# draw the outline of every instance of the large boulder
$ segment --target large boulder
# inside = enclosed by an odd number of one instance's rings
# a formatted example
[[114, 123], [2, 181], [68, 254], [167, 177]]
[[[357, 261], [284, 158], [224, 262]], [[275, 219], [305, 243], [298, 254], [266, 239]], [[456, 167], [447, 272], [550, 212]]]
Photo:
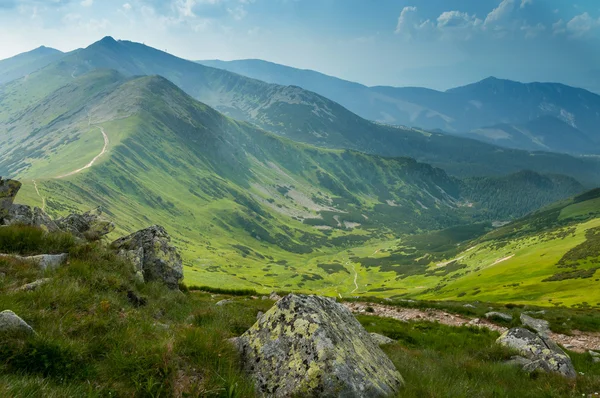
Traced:
[[0, 312], [0, 335], [24, 336], [31, 335], [35, 333], [34, 331], [26, 322], [13, 312], [9, 310], [4, 311]]
[[31, 208], [30, 206], [18, 204], [13, 204], [10, 209], [8, 215], [4, 220], [4, 225], [16, 225], [14, 224], [33, 226], [41, 228], [49, 232], [55, 232], [60, 230], [57, 225], [50, 217], [50, 216], [41, 209], [37, 207]]
[[395, 395], [403, 384], [403, 379], [389, 359], [347, 308], [331, 299], [317, 296], [308, 296], [291, 294], [280, 300], [245, 333], [234, 341], [241, 354], [244, 368], [254, 379], [259, 394], [274, 397], [300, 396], [305, 397], [385, 397]]
[[518, 351], [521, 356], [526, 358], [529, 361], [523, 365], [523, 370], [530, 372], [536, 370], [558, 373], [566, 377], [572, 378], [576, 377], [576, 372], [569, 356], [555, 343], [545, 336], [537, 335], [525, 328], [512, 328], [507, 331], [498, 338], [497, 342], [503, 345]]
[[57, 219], [56, 223], [61, 230], [65, 232], [69, 232], [75, 236], [83, 239], [84, 238], [88, 240], [96, 240], [110, 233], [115, 229], [115, 224], [103, 218], [101, 209], [98, 208], [82, 214], [72, 214], [64, 218]]
[[527, 327], [531, 328], [540, 334], [544, 335], [548, 335], [550, 331], [549, 322], [545, 320], [539, 319], [534, 318], [525, 314], [521, 314], [520, 319], [523, 325], [527, 326]]
[[0, 176], [0, 223], [7, 217], [12, 206], [16, 195], [21, 187], [21, 182], [14, 180], [3, 180]]
[[170, 237], [163, 227], [155, 225], [114, 241], [111, 245], [117, 252], [121, 256], [132, 261], [137, 272], [141, 272], [145, 281], [159, 280], [163, 282], [169, 287], [174, 289], [178, 288], [179, 283], [183, 278], [183, 270], [181, 258], [177, 250], [170, 242]]

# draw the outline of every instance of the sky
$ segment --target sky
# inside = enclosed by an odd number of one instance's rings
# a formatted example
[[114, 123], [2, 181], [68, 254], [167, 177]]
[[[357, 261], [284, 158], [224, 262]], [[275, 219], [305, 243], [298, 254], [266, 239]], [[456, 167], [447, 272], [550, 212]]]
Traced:
[[67, 51], [87, 46], [105, 36], [140, 42], [184, 58], [196, 60], [211, 59], [227, 60], [257, 58], [300, 68], [311, 69], [367, 85], [422, 86], [441, 90], [477, 81], [490, 76], [521, 81], [554, 81], [600, 91], [600, 1], [596, 0], [0, 0], [0, 60], [43, 45]]

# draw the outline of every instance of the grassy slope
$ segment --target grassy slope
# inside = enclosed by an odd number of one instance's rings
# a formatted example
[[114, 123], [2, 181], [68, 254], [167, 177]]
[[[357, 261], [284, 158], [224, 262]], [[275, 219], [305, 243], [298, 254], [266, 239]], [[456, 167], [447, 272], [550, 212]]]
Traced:
[[[23, 339], [4, 336], [0, 341], [0, 396], [23, 397], [191, 396], [240, 398], [254, 396], [252, 383], [241, 371], [238, 356], [225, 339], [240, 335], [254, 323], [258, 312], [268, 310], [274, 302], [250, 297], [237, 297], [193, 291], [173, 292], [158, 284], [135, 284], [131, 265], [123, 262], [98, 244], [75, 245], [71, 237], [62, 235], [43, 235], [41, 230], [18, 227], [0, 229], [0, 252], [31, 254], [69, 251], [70, 263], [59, 270], [43, 272], [29, 264], [5, 258], [0, 259], [0, 308], [12, 309], [34, 328], [38, 334]], [[369, 331], [381, 333], [398, 342], [382, 347], [404, 377], [406, 385], [398, 396], [407, 397], [508, 396], [531, 397], [545, 396], [550, 397], [579, 396], [600, 390], [600, 364], [595, 364], [589, 354], [569, 353], [579, 374], [574, 382], [555, 375], [537, 374], [529, 376], [503, 364], [514, 353], [494, 343], [499, 334], [482, 329], [462, 327], [458, 328], [425, 322], [403, 322], [363, 315], [357, 318]], [[34, 292], [20, 292], [15, 289], [40, 277], [52, 279]], [[563, 316], [573, 317], [582, 310], [561, 310]], [[230, 299], [227, 305], [216, 306], [221, 299]], [[472, 311], [458, 305], [461, 311]]]

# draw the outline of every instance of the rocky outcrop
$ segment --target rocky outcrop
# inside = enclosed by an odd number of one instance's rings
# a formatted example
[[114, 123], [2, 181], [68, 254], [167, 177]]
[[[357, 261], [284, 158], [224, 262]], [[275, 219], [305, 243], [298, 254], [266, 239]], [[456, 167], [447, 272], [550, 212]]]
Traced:
[[103, 218], [101, 209], [97, 208], [97, 209], [81, 214], [72, 214], [64, 218], [57, 219], [56, 223], [60, 229], [65, 232], [68, 232], [81, 239], [93, 240], [97, 240], [113, 231], [115, 228], [115, 224]]
[[64, 264], [68, 261], [68, 254], [58, 254], [54, 255], [46, 254], [34, 256], [25, 257], [16, 255], [0, 254], [0, 257], [8, 257], [13, 258], [18, 260], [32, 263], [38, 266], [43, 270], [54, 270]]
[[521, 313], [520, 319], [523, 325], [533, 329], [538, 333], [544, 335], [548, 335], [550, 332], [549, 322], [545, 320], [537, 319]]
[[4, 225], [23, 225], [39, 227], [49, 232], [55, 232], [60, 230], [54, 221], [50, 217], [50, 216], [41, 209], [37, 207], [31, 208], [30, 206], [17, 204], [13, 204], [10, 209], [8, 215], [4, 221]]
[[133, 263], [136, 273], [143, 278], [144, 281], [151, 281], [156, 280], [164, 282], [167, 286], [173, 289], [177, 289], [180, 281], [183, 279], [183, 270], [181, 258], [177, 250], [170, 242], [170, 237], [163, 227], [159, 226], [152, 226], [112, 242], [111, 247], [116, 250], [119, 255]]
[[18, 181], [7, 179], [9, 180], [3, 180], [0, 176], [0, 225], [6, 217], [7, 217], [12, 206], [15, 198], [18, 192], [21, 187], [21, 183]]
[[21, 336], [26, 336], [30, 335], [35, 334], [34, 330], [22, 319], [17, 315], [13, 312], [9, 310], [4, 311], [0, 312], [0, 335]]
[[300, 396], [305, 397], [333, 396], [338, 397], [384, 397], [396, 394], [403, 383], [402, 378], [392, 363], [347, 308], [329, 298], [291, 294], [280, 300], [245, 333], [234, 341], [240, 351], [245, 369], [254, 379], [259, 395], [278, 397]]
[[537, 335], [527, 329], [521, 328], [513, 328], [504, 333], [498, 338], [497, 342], [503, 345], [518, 351], [521, 356], [527, 359], [525, 363], [521, 357], [517, 363], [526, 371], [531, 372], [537, 370], [548, 372], [554, 372], [570, 378], [576, 377], [576, 372], [569, 356], [555, 343], [545, 336]]

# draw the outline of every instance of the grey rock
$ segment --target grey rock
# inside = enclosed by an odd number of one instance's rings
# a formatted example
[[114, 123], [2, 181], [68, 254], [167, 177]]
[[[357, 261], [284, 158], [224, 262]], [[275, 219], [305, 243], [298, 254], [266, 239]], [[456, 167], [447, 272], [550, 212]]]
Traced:
[[489, 312], [485, 314], [486, 319], [499, 318], [506, 321], [512, 321], [512, 315], [504, 313], [498, 312]]
[[392, 344], [396, 342], [396, 341], [386, 336], [376, 333], [370, 333], [371, 336], [377, 345], [381, 345]]
[[280, 297], [276, 292], [272, 292], [269, 297], [270, 300], [277, 301], [281, 299], [281, 295]]
[[51, 279], [49, 278], [43, 278], [30, 283], [24, 285], [17, 289], [19, 291], [32, 291], [36, 290], [41, 286], [51, 281]]
[[256, 318], [258, 320], [260, 320], [264, 314], [264, 312], [260, 311], [258, 311]]
[[527, 329], [521, 328], [512, 328], [500, 336], [497, 341], [498, 343], [518, 351], [520, 355], [531, 361], [522, 368], [526, 371], [541, 370], [547, 372], [554, 372], [570, 378], [576, 377], [576, 373], [570, 358], [558, 345], [546, 337], [534, 334]]
[[234, 301], [230, 299], [225, 299], [220, 301], [215, 304], [217, 306], [222, 306], [230, 303]]
[[179, 282], [183, 279], [183, 268], [181, 258], [176, 248], [172, 246], [170, 237], [163, 227], [155, 225], [114, 241], [111, 246], [118, 254], [127, 259], [131, 260], [132, 256], [136, 258], [134, 266], [143, 276], [144, 281], [152, 281], [156, 280], [161, 281], [169, 287], [177, 290]]
[[3, 180], [0, 176], [0, 225], [2, 222], [9, 214], [10, 209], [12, 206], [15, 198], [17, 194], [21, 187], [21, 183], [15, 180], [9, 180], [11, 179]]
[[9, 310], [4, 311], [0, 312], [0, 334], [5, 334], [19, 336], [25, 336], [35, 334], [34, 330], [26, 322], [13, 312]]
[[98, 208], [82, 214], [72, 214], [64, 218], [57, 219], [56, 224], [62, 231], [69, 232], [78, 238], [90, 240], [97, 240], [113, 231], [115, 228], [115, 224], [103, 218], [101, 209]]
[[60, 230], [56, 223], [50, 218], [50, 216], [41, 209], [37, 207], [31, 208], [30, 206], [18, 204], [13, 204], [10, 209], [8, 217], [4, 221], [4, 225], [24, 225], [38, 227], [48, 232], [55, 232]]
[[36, 265], [43, 270], [54, 270], [64, 264], [68, 261], [68, 254], [60, 254], [54, 255], [46, 254], [26, 257], [15, 255], [4, 254], [0, 254], [0, 257], [8, 257], [16, 259], [22, 261], [32, 263]]
[[244, 368], [253, 377], [259, 395], [274, 397], [304, 396], [343, 397], [386, 397], [396, 394], [403, 383], [403, 379], [394, 366], [347, 308], [331, 299], [317, 296], [308, 296], [291, 294], [278, 301], [267, 313], [245, 333], [235, 341], [241, 355]]
[[531, 360], [521, 356], [512, 356], [510, 360], [503, 362], [508, 365], [518, 366], [522, 368], [523, 367], [531, 363]]
[[468, 308], [476, 308], [474, 305], [470, 304], [466, 304], [464, 305], [463, 306], [463, 307]]
[[525, 314], [521, 314], [520, 319], [523, 325], [530, 327], [536, 331], [540, 334], [546, 335], [550, 332], [549, 323], [548, 321], [539, 319], [533, 318]]
[[546, 313], [546, 311], [544, 310], [541, 310], [537, 311], [524, 311], [523, 314], [532, 315], [545, 315]]
[[589, 350], [588, 353], [593, 357], [595, 357], [600, 358], [600, 353], [599, 353], [595, 351]]

